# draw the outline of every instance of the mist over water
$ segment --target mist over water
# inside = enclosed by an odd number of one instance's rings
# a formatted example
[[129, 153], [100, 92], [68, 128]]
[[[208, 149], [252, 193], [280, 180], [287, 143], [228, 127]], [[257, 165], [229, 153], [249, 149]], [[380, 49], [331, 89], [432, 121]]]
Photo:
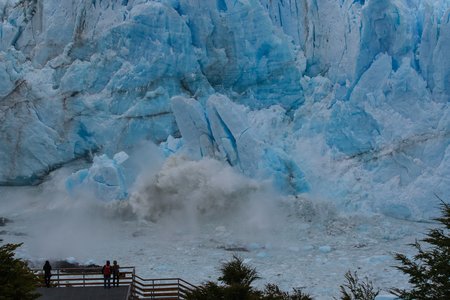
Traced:
[[65, 189], [65, 180], [74, 170], [69, 168], [61, 169], [51, 174], [46, 182], [37, 187], [21, 188], [5, 188], [2, 210], [0, 216], [6, 216], [13, 219], [16, 225], [23, 224], [15, 228], [11, 235], [18, 235], [12, 239], [19, 241], [22, 234], [27, 236], [23, 251], [25, 256], [33, 260], [49, 258], [64, 259], [68, 257], [81, 258], [94, 257], [93, 253], [104, 252], [105, 254], [114, 252], [114, 240], [149, 234], [154, 238], [170, 241], [176, 239], [179, 232], [192, 237], [201, 236], [207, 230], [232, 233], [233, 241], [250, 239], [264, 243], [273, 239], [275, 231], [279, 231], [287, 212], [282, 208], [285, 197], [275, 192], [270, 181], [260, 181], [246, 177], [226, 163], [210, 158], [193, 161], [181, 155], [175, 155], [164, 160], [159, 148], [152, 144], [145, 144], [133, 151], [124, 167], [134, 171], [134, 184], [130, 187], [128, 200], [106, 203], [96, 199], [95, 191], [85, 187], [70, 197]]
[[[84, 264], [103, 264], [105, 259], [118, 260], [121, 266], [136, 266], [138, 275], [148, 278], [180, 277], [196, 284], [217, 278], [219, 264], [237, 254], [252, 266], [256, 267], [263, 279], [255, 283], [261, 287], [268, 282], [278, 283], [285, 291], [301, 285], [320, 295], [338, 295], [333, 289], [348, 269], [359, 270], [384, 286], [390, 286], [394, 282], [402, 282], [400, 277], [384, 277], [379, 271], [392, 264], [390, 254], [417, 237], [419, 224], [403, 223], [358, 211], [344, 211], [320, 193], [311, 193], [303, 195], [283, 195], [273, 189], [272, 182], [249, 178], [223, 162], [209, 158], [193, 161], [182, 155], [174, 155], [164, 160], [159, 148], [153, 145], [145, 145], [132, 153], [123, 167], [135, 170], [134, 184], [128, 190], [129, 200], [104, 203], [95, 197], [95, 191], [87, 189], [80, 191], [75, 198], [68, 195], [65, 189], [65, 179], [75, 170], [67, 168], [55, 171], [45, 183], [37, 187], [15, 188], [0, 187], [1, 201], [0, 214], [14, 221], [4, 228], [9, 232], [0, 236], [6, 242], [25, 242], [16, 254], [30, 261], [33, 267], [41, 268], [44, 261], [67, 260]], [[318, 159], [310, 164], [321, 165]]]
[[285, 212], [280, 205], [283, 198], [273, 190], [270, 181], [259, 181], [246, 177], [225, 163], [208, 158], [196, 161], [189, 160], [182, 156], [172, 156], [167, 160], [159, 171], [150, 176], [144, 175], [139, 177], [131, 195], [129, 202], [137, 218], [157, 224], [163, 225], [162, 234], [171, 234], [178, 231], [193, 235], [202, 235], [205, 231], [210, 229], [222, 231], [226, 230], [232, 232], [234, 239], [258, 238], [259, 241], [273, 240], [273, 232], [281, 229]]

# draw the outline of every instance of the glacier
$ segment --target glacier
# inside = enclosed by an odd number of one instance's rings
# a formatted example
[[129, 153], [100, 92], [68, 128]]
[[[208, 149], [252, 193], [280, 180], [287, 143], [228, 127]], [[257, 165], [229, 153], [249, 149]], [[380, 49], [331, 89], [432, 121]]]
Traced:
[[[119, 189], [109, 194], [108, 199], [126, 199], [137, 175], [125, 164], [120, 166], [107, 159], [122, 151], [132, 153], [144, 140], [157, 144], [166, 157], [182, 155], [193, 161], [215, 159], [226, 163], [245, 176], [262, 181], [270, 180], [279, 192], [326, 200], [343, 209], [372, 211], [399, 218], [423, 219], [434, 215], [440, 198], [448, 200], [450, 191], [450, 0], [364, 0], [224, 0], [210, 1], [188, 0], [84, 0], [74, 1], [0, 0], [0, 184], [4, 186], [40, 185], [54, 171], [78, 161], [86, 163], [76, 174], [93, 178], [100, 156], [107, 160], [117, 176], [112, 186]], [[76, 175], [68, 176], [67, 186], [74, 186]]]

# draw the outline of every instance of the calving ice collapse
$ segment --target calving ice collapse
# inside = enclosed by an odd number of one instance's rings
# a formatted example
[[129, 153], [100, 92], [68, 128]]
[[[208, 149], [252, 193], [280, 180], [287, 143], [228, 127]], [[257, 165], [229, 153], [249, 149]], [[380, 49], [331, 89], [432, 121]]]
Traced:
[[271, 182], [275, 190], [283, 194], [302, 195], [331, 202], [342, 210], [368, 210], [399, 218], [423, 219], [435, 215], [438, 201], [434, 194], [445, 200], [450, 194], [450, 0], [343, 0], [339, 1], [323, 0], [225, 0], [209, 1], [187, 0], [90, 0], [72, 1], [0, 0], [0, 185], [39, 185], [53, 171], [70, 165], [75, 161], [94, 162], [82, 167], [67, 179], [68, 191], [73, 195], [79, 187], [97, 190], [103, 200], [128, 199], [139, 177], [128, 161], [107, 158], [123, 151], [132, 156], [144, 141], [155, 143], [166, 158], [180, 156], [193, 161], [215, 159], [251, 179]]
[[125, 199], [127, 196], [127, 188], [124, 176], [124, 172], [121, 164], [128, 159], [128, 155], [124, 152], [115, 154], [112, 160], [105, 154], [94, 157], [92, 166], [87, 169], [80, 170], [70, 176], [66, 181], [66, 188], [70, 195], [75, 198], [80, 197], [94, 197], [106, 201], [110, 201], [116, 199]]

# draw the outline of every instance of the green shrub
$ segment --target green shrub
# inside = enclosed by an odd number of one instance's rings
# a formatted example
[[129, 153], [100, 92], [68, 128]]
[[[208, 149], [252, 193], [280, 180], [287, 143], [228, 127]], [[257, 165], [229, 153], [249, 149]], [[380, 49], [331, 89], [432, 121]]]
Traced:
[[35, 291], [40, 279], [28, 268], [27, 263], [18, 258], [14, 258], [14, 251], [23, 244], [7, 244], [0, 247], [0, 300], [26, 300], [37, 299], [40, 295]]
[[289, 299], [292, 300], [313, 300], [313, 298], [309, 295], [305, 293], [302, 292], [301, 289], [294, 288], [293, 290], [293, 294], [291, 294]]
[[380, 291], [374, 288], [371, 281], [370, 283], [366, 277], [364, 281], [360, 281], [357, 275], [357, 271], [353, 273], [349, 271], [345, 274], [345, 278], [347, 283], [340, 286], [341, 294], [341, 300], [374, 300]]
[[221, 281], [230, 286], [235, 285], [240, 285], [249, 287], [254, 281], [260, 278], [257, 274], [256, 270], [244, 264], [242, 259], [234, 255], [233, 260], [229, 262], [223, 263], [220, 270], [222, 274], [222, 276], [218, 278]]
[[215, 283], [210, 281], [202, 285], [198, 287], [198, 288], [187, 294], [187, 300], [219, 300], [224, 299], [224, 288], [223, 286], [219, 286]]
[[412, 287], [410, 290], [394, 288], [390, 291], [401, 299], [407, 299], [440, 300], [449, 299], [450, 289], [450, 204], [442, 202], [441, 209], [443, 216], [434, 220], [441, 224], [443, 228], [430, 229], [427, 234], [427, 238], [421, 240], [429, 245], [425, 250], [418, 241], [410, 245], [416, 249], [418, 253], [411, 259], [405, 255], [397, 253], [394, 258], [401, 264], [395, 267], [409, 276], [409, 282]]
[[291, 295], [288, 293], [281, 291], [278, 286], [271, 284], [266, 285], [264, 291], [260, 291], [252, 287], [251, 284], [256, 280], [260, 278], [257, 273], [256, 270], [243, 263], [242, 259], [234, 255], [232, 260], [223, 264], [220, 269], [222, 275], [217, 279], [225, 284], [223, 285], [219, 285], [213, 282], [207, 282], [188, 294], [187, 297], [188, 300], [265, 300], [312, 300], [312, 298], [307, 295], [302, 293], [301, 290], [294, 289], [294, 293]]
[[273, 284], [267, 284], [265, 287], [264, 292], [263, 290], [261, 299], [270, 300], [312, 300], [312, 299], [309, 295], [305, 294], [299, 289], [294, 288], [293, 290], [293, 294], [288, 293], [281, 290], [280, 289], [277, 285]]
[[283, 300], [288, 299], [289, 296], [288, 293], [281, 290], [280, 290], [278, 286], [274, 284], [267, 284], [263, 292], [264, 299], [271, 300]]

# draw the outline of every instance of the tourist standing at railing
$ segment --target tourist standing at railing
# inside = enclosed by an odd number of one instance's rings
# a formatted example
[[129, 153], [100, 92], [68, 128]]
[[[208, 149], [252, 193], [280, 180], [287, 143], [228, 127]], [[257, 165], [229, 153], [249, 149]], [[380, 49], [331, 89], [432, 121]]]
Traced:
[[110, 288], [111, 286], [111, 269], [110, 262], [111, 261], [107, 260], [105, 265], [104, 265], [102, 269], [102, 273], [104, 277], [104, 288]]
[[114, 259], [112, 268], [113, 280], [113, 286], [119, 286], [119, 273], [120, 269], [119, 264], [118, 266], [116, 259], [115, 261]]
[[52, 268], [48, 260], [47, 260], [44, 265], [43, 267], [44, 273], [44, 281], [47, 288], [51, 287], [50, 286], [50, 284], [51, 272]]

